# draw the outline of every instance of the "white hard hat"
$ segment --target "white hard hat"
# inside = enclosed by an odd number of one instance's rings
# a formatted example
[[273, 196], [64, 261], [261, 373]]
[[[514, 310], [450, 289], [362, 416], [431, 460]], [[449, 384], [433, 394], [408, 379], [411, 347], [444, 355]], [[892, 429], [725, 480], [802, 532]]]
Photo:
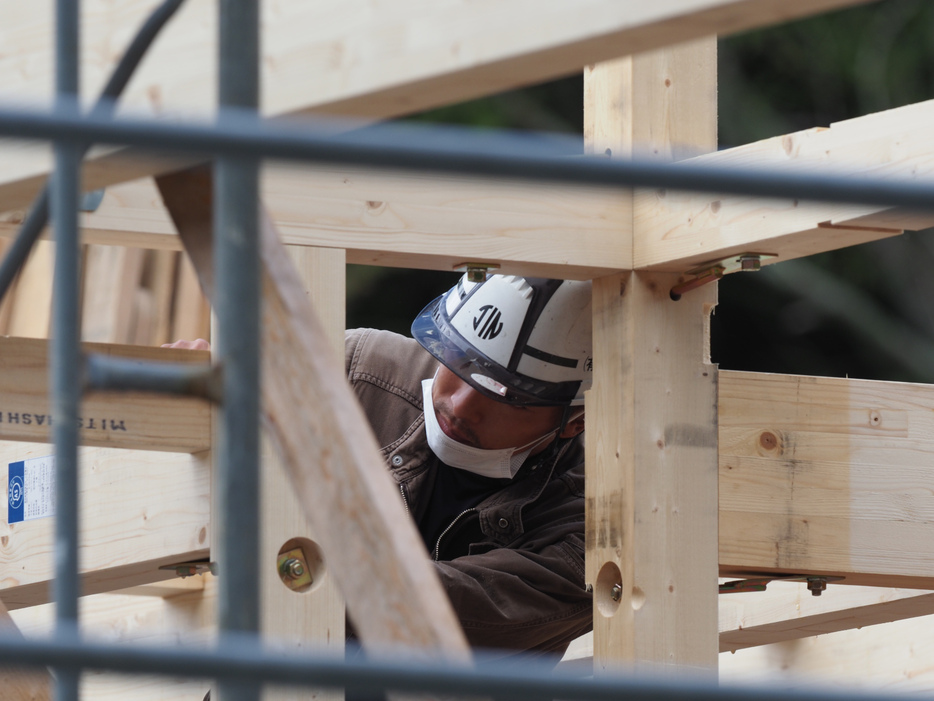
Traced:
[[591, 283], [497, 275], [490, 276], [483, 282], [470, 282], [465, 274], [452, 289], [426, 306], [412, 324], [413, 337], [445, 366], [477, 390], [494, 399], [515, 405], [546, 406], [578, 405], [583, 403], [583, 392], [590, 387], [592, 379]]

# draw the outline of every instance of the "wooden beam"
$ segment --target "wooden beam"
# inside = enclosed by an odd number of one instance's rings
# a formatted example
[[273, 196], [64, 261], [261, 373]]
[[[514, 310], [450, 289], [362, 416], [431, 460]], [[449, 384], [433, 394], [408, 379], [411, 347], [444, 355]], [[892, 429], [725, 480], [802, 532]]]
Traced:
[[[767, 264], [897, 235], [905, 229], [920, 229], [934, 225], [934, 214], [911, 212], [868, 205], [837, 205], [730, 195], [649, 190], [638, 190], [635, 197], [636, 219], [647, 233], [634, 248], [634, 268], [683, 272], [702, 263], [749, 251], [775, 254], [779, 257], [762, 261]], [[836, 123], [827, 128], [814, 128], [691, 159], [689, 164], [781, 169], [812, 173], [831, 172], [880, 178], [926, 179], [934, 175], [934, 140], [928, 128], [934, 118], [934, 100]]]
[[[339, 654], [343, 651], [345, 639], [345, 608], [340, 591], [327, 563], [320, 560], [321, 550], [315, 532], [292, 485], [287, 468], [277, 454], [267, 435], [263, 442], [261, 486], [262, 508], [260, 589], [262, 598], [262, 634], [271, 644], [296, 650], [306, 649], [310, 646]], [[288, 252], [326, 331], [328, 345], [336, 357], [342, 357], [344, 345], [346, 290], [346, 265], [343, 250], [288, 246]], [[276, 564], [281, 551], [300, 549], [314, 578], [309, 586], [300, 591], [291, 591], [281, 578]], [[306, 689], [267, 689], [263, 693], [263, 701], [303, 701], [310, 698]], [[341, 696], [332, 692], [326, 698], [341, 701]]]
[[[587, 579], [594, 589], [595, 673], [625, 662], [661, 675], [689, 667], [709, 675], [717, 666], [716, 589], [716, 454], [716, 367], [709, 361], [709, 315], [718, 298], [716, 285], [707, 286], [674, 303], [668, 296], [674, 275], [635, 273], [594, 279], [594, 382], [587, 399]], [[640, 146], [651, 145], [658, 158], [666, 160], [716, 148], [716, 40], [709, 38], [663, 51], [591, 67], [585, 71], [585, 133], [590, 151], [624, 157]], [[633, 242], [644, 234], [631, 218], [631, 227]]]
[[[196, 588], [167, 597], [143, 595], [139, 592], [118, 592], [85, 596], [79, 598], [79, 615], [83, 636], [108, 642], [141, 645], [210, 645], [216, 634], [214, 624], [217, 601], [217, 581], [212, 575], [200, 575], [182, 579], [171, 580], [164, 585], [177, 584]], [[203, 679], [170, 678], [163, 676], [118, 674], [87, 670], [82, 676], [80, 698], [98, 701], [116, 701], [131, 698], [135, 701], [165, 701], [169, 699], [202, 699], [211, 684]], [[16, 610], [11, 615], [27, 639], [51, 635], [54, 631], [54, 603]]]
[[[173, 578], [175, 570], [159, 570], [162, 565], [208, 558], [209, 479], [206, 455], [143, 452], [81, 447], [80, 452], [80, 513], [81, 537], [79, 554], [83, 594], [111, 591]], [[49, 584], [54, 575], [53, 560], [53, 520], [50, 516], [8, 524], [5, 509], [0, 532], [0, 598], [10, 610], [44, 603], [50, 600]], [[49, 445], [3, 442], [0, 446], [0, 465], [51, 454]], [[7, 504], [7, 480], [4, 476], [2, 492]]]
[[[365, 417], [345, 381], [343, 366], [335, 356], [283, 245], [265, 214], [262, 221], [263, 291], [263, 421], [282, 458], [294, 490], [344, 596], [362, 642], [377, 654], [405, 645], [435, 655], [463, 661], [470, 658], [466, 641], [436, 574], [424, 553], [424, 548], [385, 467]], [[213, 294], [211, 267], [211, 175], [208, 169], [199, 169], [159, 179], [160, 189], [209, 297]]]
[[[0, 687], [3, 691], [3, 698], [9, 701], [50, 701], [52, 697], [52, 678], [49, 672], [6, 667], [0, 667]], [[0, 603], [0, 634], [7, 636], [13, 635], [22, 638], [21, 633], [1, 600]]]
[[934, 614], [934, 592], [922, 592], [912, 589], [831, 585], [823, 595], [814, 597], [804, 584], [772, 582], [766, 592], [758, 592], [721, 595], [719, 608], [720, 630], [720, 651], [724, 652], [877, 625], [890, 622]]
[[750, 573], [821, 574], [844, 577], [847, 584], [934, 589], [934, 506], [930, 498], [930, 456], [934, 451], [934, 386], [846, 379], [723, 372], [720, 383], [720, 571], [723, 576]]
[[[621, 234], [628, 210], [627, 196], [619, 190], [403, 174], [315, 168], [270, 164], [264, 169], [264, 198], [287, 243], [347, 249], [348, 262], [448, 270], [465, 260], [481, 259], [501, 265], [504, 271], [585, 279], [635, 267], [681, 273], [702, 262], [750, 250], [778, 254], [764, 264], [888, 237], [934, 225], [934, 215], [872, 206], [840, 205], [674, 192], [636, 191], [635, 219], [646, 232], [634, 252]], [[918, 178], [930, 174], [934, 141], [926, 127], [934, 118], [934, 100], [697, 157], [688, 162], [729, 166], [813, 169], [827, 167], [879, 177]], [[109, 188], [97, 212], [83, 214], [83, 234], [88, 242], [177, 249], [181, 246], [152, 181], [142, 180]], [[0, 224], [0, 235], [13, 236], [24, 214], [10, 212]], [[690, 134], [672, 134], [672, 142], [689, 143]], [[566, 246], [571, 234], [579, 245]]]
[[[719, 627], [720, 653], [728, 652], [872, 626], [934, 614], [934, 592], [920, 592], [916, 590], [850, 586], [834, 586], [820, 597], [813, 596], [804, 583], [772, 582], [767, 591], [723, 595], [719, 596]], [[591, 675], [594, 653], [593, 634], [589, 633], [574, 641], [563, 657], [558, 669], [564, 672], [578, 671], [582, 675]]]
[[[487, 0], [426, 5], [418, 0], [400, 0], [375, 4], [359, 0], [331, 0], [312, 4], [286, 3], [263, 8], [262, 109], [268, 115], [308, 113], [383, 119], [529, 85], [576, 72], [581, 66], [714, 34], [721, 35], [861, 3], [867, 0], [660, 0], [650, 3], [633, 0], [583, 0], [543, 5], [529, 0]], [[187, 3], [154, 46], [121, 101], [136, 111], [210, 115], [215, 108], [216, 8], [212, 3]], [[49, 101], [53, 86], [52, 15], [46, 5], [13, 6], [15, 0], [3, 0], [10, 8], [0, 5], [6, 36], [20, 38], [22, 43], [8, 47], [0, 61], [0, 93], [31, 101]], [[85, 95], [96, 95], [130, 35], [154, 5], [156, 0], [135, 0], [115, 6], [105, 0], [83, 2], [82, 72]], [[52, 168], [48, 147], [16, 145], [0, 150], [0, 211], [25, 207]], [[132, 166], [110, 153], [84, 172], [84, 185], [91, 190], [125, 180], [175, 170], [192, 161], [176, 160], [173, 168], [147, 157]]]
[[[134, 393], [91, 393], [86, 396], [81, 407], [82, 424], [80, 438], [83, 445], [131, 449], [194, 453], [210, 448], [210, 409], [206, 400]], [[0, 338], [0, 425], [0, 440], [25, 441], [49, 441], [52, 418], [49, 409], [48, 372], [48, 342], [40, 339]], [[132, 359], [167, 362], [208, 362], [209, 354], [205, 352], [104, 344], [83, 344], [84, 351]]]

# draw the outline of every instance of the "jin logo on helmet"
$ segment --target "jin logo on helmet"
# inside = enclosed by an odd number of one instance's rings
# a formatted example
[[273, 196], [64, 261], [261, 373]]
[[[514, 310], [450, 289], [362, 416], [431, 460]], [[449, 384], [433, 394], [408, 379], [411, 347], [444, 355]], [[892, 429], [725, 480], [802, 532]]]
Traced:
[[485, 305], [479, 308], [479, 314], [473, 318], [473, 327], [479, 338], [487, 340], [494, 339], [499, 335], [503, 328], [503, 323], [501, 320], [501, 313], [499, 309], [492, 305]]

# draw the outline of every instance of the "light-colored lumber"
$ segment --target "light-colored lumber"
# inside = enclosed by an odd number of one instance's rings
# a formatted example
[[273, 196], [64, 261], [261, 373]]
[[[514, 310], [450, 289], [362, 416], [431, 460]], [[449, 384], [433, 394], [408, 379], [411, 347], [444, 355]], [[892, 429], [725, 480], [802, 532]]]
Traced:
[[[348, 263], [449, 270], [466, 261], [480, 260], [500, 265], [502, 271], [532, 275], [584, 279], [632, 267], [631, 247], [619, 238], [619, 221], [629, 209], [619, 190], [508, 181], [494, 181], [432, 175], [423, 176], [348, 169], [301, 168], [269, 162], [263, 169], [263, 197], [287, 244], [346, 249]], [[109, 187], [98, 210], [82, 215], [82, 236], [88, 242], [162, 249], [182, 246], [151, 178]], [[0, 235], [14, 235], [17, 227], [0, 223]], [[575, 246], [566, 245], [573, 233]]]
[[[709, 315], [718, 297], [715, 283], [673, 302], [668, 294], [674, 275], [633, 273], [594, 279], [594, 384], [587, 397], [587, 580], [594, 588], [595, 673], [622, 663], [662, 675], [689, 668], [710, 675], [717, 665], [716, 586], [717, 582], [716, 369], [708, 357]], [[622, 156], [645, 149], [663, 161], [716, 148], [716, 41], [710, 38], [662, 51], [589, 68], [585, 72], [585, 132], [591, 152]], [[634, 242], [643, 234], [636, 221], [627, 225]]]
[[720, 681], [725, 684], [740, 683], [792, 690], [800, 688], [813, 690], [818, 686], [845, 693], [851, 690], [887, 694], [915, 693], [930, 696], [934, 690], [934, 639], [931, 635], [934, 616], [924, 616], [858, 629], [848, 630], [763, 646], [739, 650], [735, 654], [725, 653], [720, 655]]
[[[636, 217], [648, 234], [634, 249], [634, 267], [682, 272], [705, 262], [745, 252], [778, 253], [777, 259], [765, 259], [767, 264], [897, 235], [905, 229], [920, 229], [934, 225], [934, 213], [909, 212], [870, 205], [840, 205], [733, 195], [650, 190], [638, 190], [635, 197]], [[934, 174], [934, 141], [928, 128], [934, 118], [934, 100], [832, 124], [829, 128], [810, 129], [691, 159], [688, 164], [782, 170], [816, 174], [825, 172], [851, 176], [929, 180]]]
[[54, 245], [48, 241], [39, 241], [34, 247], [16, 279], [16, 291], [12, 299], [7, 331], [9, 335], [32, 338], [47, 338], [50, 327], [54, 252]]
[[848, 379], [723, 372], [720, 381], [720, 569], [723, 576], [746, 572], [763, 573], [825, 574], [845, 577], [846, 583], [911, 588], [934, 589], [934, 502], [931, 498], [931, 456], [934, 451], [934, 386]]
[[[292, 486], [322, 548], [330, 570], [343, 594], [361, 640], [375, 654], [402, 647], [419, 648], [421, 653], [466, 661], [470, 657], [464, 636], [437, 577], [383, 463], [364, 416], [344, 379], [342, 364], [336, 357], [272, 223], [264, 216], [262, 220], [263, 298], [262, 360], [264, 424], [286, 466]], [[204, 168], [159, 179], [160, 189], [208, 294], [212, 294], [211, 263], [211, 175]]]
[[210, 326], [211, 316], [210, 307], [201, 291], [196, 272], [187, 256], [180, 254], [178, 264], [178, 273], [172, 311], [172, 329], [170, 335], [171, 340], [185, 339], [190, 340], [201, 338], [206, 340], [210, 338]]
[[[315, 568], [310, 591], [295, 592], [287, 588], [276, 570], [277, 556], [284, 547], [301, 546], [310, 568], [315, 566], [318, 554], [315, 532], [293, 488], [287, 470], [268, 439], [264, 437], [261, 492], [262, 497], [261, 578], [263, 636], [278, 646], [288, 646], [294, 649], [306, 649], [310, 646], [335, 653], [343, 650], [345, 635], [345, 609], [341, 595], [326, 563]], [[346, 291], [345, 259], [343, 250], [288, 246], [288, 253], [326, 332], [328, 345], [336, 357], [342, 357], [344, 342]], [[314, 698], [343, 699], [339, 692], [313, 695], [308, 689], [291, 689], [283, 690], [265, 689], [263, 701], [300, 701]]]
[[[189, 578], [168, 580], [162, 586], [178, 585], [198, 587], [168, 598], [135, 595], [128, 591], [86, 596], [79, 598], [79, 618], [84, 636], [92, 640], [133, 645], [153, 645], [206, 647], [214, 638], [213, 622], [216, 608], [216, 579], [210, 575], [198, 575]], [[127, 675], [88, 671], [81, 676], [81, 698], [96, 701], [173, 701], [184, 700], [201, 701], [210, 684], [204, 679], [177, 679], [163, 676]], [[54, 631], [54, 604], [50, 603], [17, 610], [11, 614], [26, 637], [46, 636]]]
[[894, 621], [934, 614], [934, 592], [922, 592], [912, 589], [831, 585], [821, 596], [814, 597], [804, 583], [774, 582], [769, 584], [766, 591], [720, 595], [719, 607], [720, 651], [724, 652], [882, 624]]
[[[159, 570], [159, 566], [206, 558], [208, 553], [209, 507], [209, 477], [205, 454], [195, 455], [82, 447], [80, 451], [79, 484], [80, 533], [79, 554], [83, 594], [111, 591], [172, 578], [176, 572]], [[53, 517], [40, 518], [9, 524], [4, 510], [0, 530], [0, 597], [10, 610], [47, 602], [50, 598], [49, 584], [53, 575]], [[51, 447], [45, 444], [2, 442], [0, 446], [0, 465], [4, 466], [1, 492], [7, 501], [6, 465], [19, 460], [50, 455]]]
[[[83, 445], [175, 452], [198, 452], [210, 448], [210, 410], [207, 402], [200, 399], [136, 393], [88, 393], [82, 402], [80, 439]], [[50, 441], [50, 424], [54, 419], [49, 410], [48, 367], [48, 342], [40, 339], [0, 338], [0, 440], [27, 441]], [[87, 352], [145, 361], [207, 363], [210, 356], [205, 352], [106, 344], [85, 344], [81, 347]]]
[[[52, 678], [48, 672], [33, 670], [23, 670], [7, 667], [0, 667], [0, 686], [3, 698], [7, 701], [47, 701], [52, 698], [51, 687]], [[0, 600], [0, 635], [9, 636], [18, 636], [22, 635], [3, 603]]]
[[[573, 73], [585, 65], [666, 46], [711, 34], [721, 35], [859, 3], [866, 0], [632, 0], [582, 0], [545, 3], [528, 0], [446, 1], [427, 5], [419, 0], [368, 2], [364, 0], [329, 0], [315, 3], [281, 3], [264, 6], [262, 33], [262, 111], [268, 115], [309, 113], [383, 119], [508, 90]], [[178, 113], [210, 116], [216, 103], [216, 7], [210, 2], [187, 3], [152, 48], [122, 100], [133, 109], [155, 114]], [[5, 51], [0, 60], [0, 95], [47, 102], [52, 96], [52, 13], [46, 4], [0, 3]], [[87, 99], [98, 93], [116, 59], [156, 0], [135, 0], [115, 6], [105, 0], [83, 2], [82, 88]], [[0, 152], [0, 211], [24, 208], [51, 168], [48, 147], [16, 145]], [[145, 175], [169, 172], [166, 164], [146, 160], [127, 166], [108, 157], [85, 169], [83, 182], [90, 190]]]
[[84, 290], [82, 309], [82, 340], [95, 342], [127, 344], [131, 342], [137, 314], [137, 292], [141, 281], [146, 250], [125, 247], [92, 245], [86, 249], [83, 286]]
[[[914, 590], [851, 586], [832, 586], [823, 596], [814, 597], [804, 583], [771, 582], [765, 592], [732, 593], [719, 596], [719, 628], [720, 652], [731, 652], [850, 630], [860, 629], [934, 614], [934, 593]], [[593, 634], [589, 633], [571, 643], [558, 668], [562, 672], [578, 672], [583, 675], [591, 675], [594, 655]]]

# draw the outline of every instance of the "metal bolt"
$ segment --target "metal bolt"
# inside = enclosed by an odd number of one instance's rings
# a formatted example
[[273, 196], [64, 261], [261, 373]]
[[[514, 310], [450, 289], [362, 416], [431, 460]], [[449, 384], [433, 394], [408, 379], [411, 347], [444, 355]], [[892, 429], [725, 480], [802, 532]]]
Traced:
[[822, 592], [826, 590], [827, 586], [827, 579], [824, 577], [807, 577], [807, 587], [813, 596], [820, 596]]
[[305, 574], [305, 567], [303, 562], [296, 558], [288, 558], [282, 565], [282, 572], [288, 577], [292, 579], [297, 579], [301, 577]]
[[467, 269], [467, 275], [468, 281], [475, 283], [481, 283], [485, 281], [490, 267], [474, 264], [468, 264]]
[[622, 594], [622, 585], [618, 583], [613, 585], [611, 589], [611, 597], [614, 602], [620, 601]]
[[740, 267], [741, 271], [757, 271], [761, 269], [761, 256], [758, 254], [747, 254], [739, 257]]

